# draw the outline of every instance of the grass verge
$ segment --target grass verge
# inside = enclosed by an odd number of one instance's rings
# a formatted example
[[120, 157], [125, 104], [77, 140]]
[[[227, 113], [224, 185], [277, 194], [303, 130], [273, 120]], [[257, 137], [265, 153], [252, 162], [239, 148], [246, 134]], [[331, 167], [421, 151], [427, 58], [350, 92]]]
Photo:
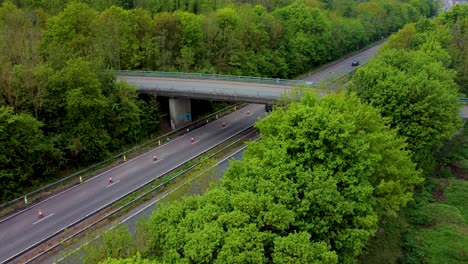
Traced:
[[426, 183], [415, 192], [414, 199], [407, 207], [403, 209], [397, 217], [384, 217], [381, 222], [379, 230], [374, 238], [369, 242], [367, 254], [361, 256], [360, 263], [366, 264], [375, 263], [397, 263], [408, 264], [425, 263], [429, 264], [450, 263], [457, 264], [468, 263], [468, 157], [468, 122], [466, 122], [464, 128], [442, 147], [437, 156], [438, 163], [432, 177], [426, 180]]

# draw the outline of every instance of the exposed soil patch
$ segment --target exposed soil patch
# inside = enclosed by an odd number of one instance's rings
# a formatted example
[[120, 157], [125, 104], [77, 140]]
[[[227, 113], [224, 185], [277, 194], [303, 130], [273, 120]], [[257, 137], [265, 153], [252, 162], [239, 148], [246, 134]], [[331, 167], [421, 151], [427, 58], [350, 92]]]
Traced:
[[433, 196], [435, 201], [438, 202], [444, 202], [445, 200], [444, 191], [440, 186], [436, 186], [433, 190], [432, 193]]

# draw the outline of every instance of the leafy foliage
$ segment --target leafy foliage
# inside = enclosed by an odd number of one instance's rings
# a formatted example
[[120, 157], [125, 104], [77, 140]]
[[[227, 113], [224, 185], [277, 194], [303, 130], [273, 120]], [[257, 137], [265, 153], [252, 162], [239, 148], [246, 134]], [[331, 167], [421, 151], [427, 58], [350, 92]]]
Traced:
[[[0, 2], [0, 105], [13, 108], [14, 114], [29, 114], [44, 125], [38, 128], [54, 149], [50, 157], [34, 172], [39, 178], [54, 174], [59, 170], [86, 165], [103, 159], [127, 144], [133, 144], [145, 137], [155, 133], [162, 115], [154, 98], [137, 96], [134, 88], [118, 83], [105, 69], [133, 69], [200, 72], [290, 78], [386, 35], [395, 30], [406, 22], [415, 21], [420, 15], [432, 15], [430, 0], [396, 1], [387, 2], [374, 0], [362, 3], [355, 1], [308, 1], [304, 2], [286, 1], [251, 1], [247, 4], [236, 0], [209, 1], [203, 0], [178, 1], [134, 0], [73, 1], [65, 0], [43, 1], [14, 0]], [[34, 185], [33, 177], [26, 174], [26, 179], [21, 183]], [[460, 60], [454, 59], [456, 65], [463, 65]], [[1, 199], [13, 198], [11, 193]], [[459, 19], [446, 18], [451, 22]]]
[[449, 47], [449, 51], [453, 59], [453, 67], [457, 72], [457, 76], [456, 80], [465, 96], [468, 96], [468, 29], [468, 7], [465, 5], [456, 5], [455, 7], [441, 16], [441, 20], [445, 27], [450, 30], [452, 38], [451, 43]]
[[147, 259], [142, 258], [139, 252], [133, 257], [125, 259], [121, 259], [109, 258], [107, 260], [99, 262], [101, 264], [150, 264], [157, 263], [157, 262]]
[[6, 199], [14, 195], [21, 194], [22, 188], [33, 182], [42, 180], [44, 177], [49, 176], [55, 172], [54, 166], [60, 165], [61, 159], [60, 152], [55, 148], [51, 142], [47, 140], [40, 129], [43, 124], [28, 114], [15, 114], [12, 108], [0, 106], [0, 149], [2, 149], [0, 156], [0, 175], [2, 192], [1, 199]]
[[260, 143], [251, 143], [242, 161], [231, 164], [219, 188], [215, 188], [203, 196], [186, 199], [182, 202], [169, 205], [153, 213], [150, 224], [151, 236], [150, 249], [159, 259], [166, 262], [179, 261], [204, 262], [270, 262], [351, 263], [361, 252], [368, 239], [375, 231], [377, 221], [382, 214], [397, 210], [411, 199], [412, 189], [421, 179], [404, 148], [403, 140], [398, 138], [395, 132], [388, 129], [385, 122], [373, 108], [360, 102], [356, 96], [327, 96], [319, 102], [316, 96], [307, 92], [301, 102], [290, 103], [287, 110], [277, 110], [257, 124], [263, 137]]
[[398, 129], [400, 135], [404, 136], [408, 143], [408, 149], [413, 152], [413, 160], [428, 173], [432, 169], [434, 152], [440, 148], [442, 139], [449, 139], [460, 125], [458, 114], [460, 110], [459, 96], [454, 79], [455, 73], [445, 68], [442, 63], [423, 51], [389, 50], [381, 53], [379, 57], [370, 62], [366, 67], [358, 70], [353, 77], [349, 90], [357, 93], [360, 98], [378, 108], [383, 116], [389, 117], [391, 126]]

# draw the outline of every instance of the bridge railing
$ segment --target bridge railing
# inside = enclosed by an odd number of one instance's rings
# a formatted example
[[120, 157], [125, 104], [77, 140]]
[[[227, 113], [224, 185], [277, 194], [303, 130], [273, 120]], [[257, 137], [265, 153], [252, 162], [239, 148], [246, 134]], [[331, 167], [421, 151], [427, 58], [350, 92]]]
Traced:
[[275, 78], [269, 78], [257, 77], [243, 76], [212, 74], [193, 73], [171, 72], [147, 71], [139, 71], [119, 70], [115, 70], [114, 73], [121, 76], [138, 76], [153, 77], [170, 78], [193, 79], [212, 80], [231, 81], [246, 82], [268, 84], [289, 86], [293, 86], [299, 84], [304, 84], [308, 86], [314, 86], [319, 83], [301, 80], [294, 80]]
[[209, 88], [197, 86], [180, 86], [176, 85], [156, 84], [138, 84], [140, 91], [156, 92], [157, 91], [164, 94], [182, 94], [189, 97], [201, 97], [203, 98], [208, 97], [212, 98], [237, 99], [235, 98], [255, 99], [251, 101], [269, 101], [278, 99], [284, 91], [283, 90], [276, 92], [265, 91], [259, 90], [238, 90], [219, 88]]

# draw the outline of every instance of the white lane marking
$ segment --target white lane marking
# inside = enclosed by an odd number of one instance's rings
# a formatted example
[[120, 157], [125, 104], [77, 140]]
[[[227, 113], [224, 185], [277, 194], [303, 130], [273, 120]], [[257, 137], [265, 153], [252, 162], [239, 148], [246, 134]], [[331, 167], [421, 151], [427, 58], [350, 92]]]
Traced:
[[[160, 200], [167, 196], [169, 193], [166, 193], [165, 195], [155, 200], [138, 211], [128, 217], [122, 221], [120, 223], [124, 223], [138, 214], [142, 211], [158, 202]], [[214, 165], [208, 169], [208, 170], [212, 168], [213, 167], [217, 166], [221, 163], [230, 158], [239, 152], [245, 149], [248, 146], [244, 146], [238, 150], [231, 155], [226, 157], [220, 161], [215, 165]], [[61, 262], [66, 258], [79, 250], [83, 247], [93, 241], [89, 241], [84, 244], [85, 245], [80, 246], [67, 255], [57, 260], [57, 263]], [[95, 240], [101, 236], [99, 235], [95, 237]], [[114, 226], [113, 226], [108, 229], [114, 229]], [[180, 166], [184, 163], [182, 163], [177, 166]], [[170, 193], [171, 193], [176, 190], [172, 190]], [[146, 183], [141, 186], [148, 184]], [[198, 176], [202, 173], [204, 172], [201, 172]], [[176, 188], [180, 188], [180, 186]]]
[[50, 217], [54, 215], [53, 213], [52, 213], [48, 215], [35, 222], [33, 222], [33, 226], [34, 225]]
[[197, 140], [193, 142], [191, 142], [191, 144], [195, 144], [199, 142], [201, 140]]
[[230, 126], [230, 124], [228, 124], [224, 126], [221, 128], [224, 129]]
[[[119, 223], [124, 223], [130, 219], [137, 215], [149, 207], [153, 206], [154, 205], [169, 194], [176, 190], [187, 183], [186, 181], [186, 183], [180, 186], [159, 198], [158, 198], [149, 204], [145, 206], [136, 212], [126, 218]], [[199, 173], [197, 176], [192, 179], [192, 180], [196, 178], [205, 172], [213, 168], [218, 166], [222, 163], [231, 158], [238, 153], [244, 150], [244, 149], [248, 147], [245, 145], [241, 148], [240, 148], [236, 151], [230, 155], [222, 159], [216, 164]]]
[[119, 180], [118, 180], [114, 182], [109, 184], [109, 185], [106, 186], [106, 188], [113, 186], [113, 185], [118, 183], [119, 182], [121, 181]]
[[153, 162], [153, 164], [155, 164], [159, 162], [161, 160], [159, 159]]
[[[137, 189], [143, 187], [143, 186], [148, 184], [150, 182], [146, 182], [136, 188]], [[119, 199], [128, 195], [133, 191], [130, 191], [118, 198]], [[236, 135], [237, 135], [237, 133], [229, 137], [222, 142], [224, 142], [230, 139]], [[136, 160], [137, 158], [148, 154], [149, 153], [144, 153], [139, 156], [131, 160]], [[174, 166], [174, 168], [181, 166], [186, 162], [182, 162], [177, 165]], [[206, 149], [201, 152], [205, 152], [214, 147], [210, 147]], [[57, 261], [60, 262], [64, 260], [64, 257], [62, 257], [62, 258]], [[79, 247], [79, 248], [73, 251], [72, 253], [78, 251], [81, 247]], [[99, 210], [107, 206], [108, 205], [105, 205], [98, 209]], [[241, 131], [243, 129], [245, 129], [249, 126], [245, 127], [241, 127]], [[221, 161], [223, 161], [231, 157], [226, 157], [226, 158]], [[76, 221], [75, 220], [74, 224], [79, 221], [80, 220]], [[215, 124], [215, 122], [213, 122], [209, 124]], [[171, 170], [169, 170], [164, 173], [162, 174], [164, 174]], [[163, 197], [160, 198], [163, 198], [168, 195], [167, 194]], [[39, 243], [36, 244], [32, 246], [35, 246]], [[241, 149], [241, 150], [245, 148], [246, 146], [245, 147]], [[113, 227], [109, 228], [112, 229], [113, 229]], [[233, 155], [236, 153], [237, 153], [236, 151]], [[71, 253], [69, 254], [70, 256], [71, 254]], [[181, 138], [176, 138], [179, 139]], [[78, 186], [80, 185], [75, 185]], [[65, 241], [67, 240], [62, 240]]]
[[[96, 179], [103, 175], [108, 173], [119, 168], [120, 167], [125, 165], [138, 159], [143, 156], [148, 155], [149, 152], [146, 152], [139, 155], [120, 164], [101, 173], [100, 173], [93, 177], [86, 180], [82, 183], [75, 185], [44, 200], [32, 205], [32, 206], [18, 212], [0, 220], [0, 224], [20, 214], [36, 207], [39, 205], [44, 203], [62, 194], [70, 191], [88, 182]], [[159, 148], [164, 145], [162, 145], [154, 148], [155, 149]]]

